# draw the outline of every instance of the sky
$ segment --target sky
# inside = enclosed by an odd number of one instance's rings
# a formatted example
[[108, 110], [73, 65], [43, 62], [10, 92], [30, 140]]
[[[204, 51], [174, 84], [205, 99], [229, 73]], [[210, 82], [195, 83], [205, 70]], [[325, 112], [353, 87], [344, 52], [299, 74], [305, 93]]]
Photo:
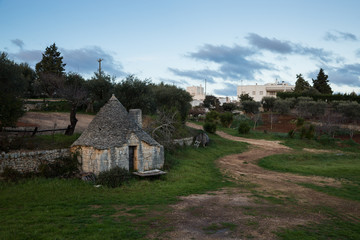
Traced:
[[297, 74], [301, 74], [311, 85], [321, 67], [329, 77], [328, 80], [334, 92], [348, 93], [355, 92], [360, 94], [360, 0], [303, 0], [299, 1], [283, 0], [118, 0], [64, 0], [60, 1], [38, 0], [0, 0], [0, 51], [7, 53], [10, 59], [19, 63], [26, 62], [33, 67], [40, 61], [45, 48], [55, 43], [63, 57], [67, 72], [78, 72], [88, 80], [98, 69], [97, 59], [102, 58], [102, 70], [114, 77], [119, 82], [131, 73], [141, 79], [150, 79], [155, 83], [163, 82], [181, 87], [204, 85], [206, 80], [206, 93], [218, 96], [236, 96], [236, 87], [241, 84], [246, 85], [272, 83], [280, 80], [295, 85]]

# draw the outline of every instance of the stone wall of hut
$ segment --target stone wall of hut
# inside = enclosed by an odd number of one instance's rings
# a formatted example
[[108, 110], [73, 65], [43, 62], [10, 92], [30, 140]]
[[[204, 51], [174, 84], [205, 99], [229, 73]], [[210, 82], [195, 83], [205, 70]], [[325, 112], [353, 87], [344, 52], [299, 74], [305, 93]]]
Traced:
[[164, 151], [163, 146], [159, 145], [154, 146], [150, 145], [145, 142], [141, 141], [137, 138], [135, 134], [132, 134], [129, 138], [126, 144], [120, 147], [114, 147], [106, 149], [97, 149], [93, 147], [85, 146], [76, 146], [72, 147], [71, 152], [78, 152], [79, 161], [82, 165], [82, 171], [87, 172], [91, 172], [98, 174], [103, 171], [109, 170], [117, 166], [124, 168], [129, 170], [129, 146], [136, 146], [136, 157], [135, 170], [139, 171], [143, 171], [157, 169], [161, 169], [164, 164]]

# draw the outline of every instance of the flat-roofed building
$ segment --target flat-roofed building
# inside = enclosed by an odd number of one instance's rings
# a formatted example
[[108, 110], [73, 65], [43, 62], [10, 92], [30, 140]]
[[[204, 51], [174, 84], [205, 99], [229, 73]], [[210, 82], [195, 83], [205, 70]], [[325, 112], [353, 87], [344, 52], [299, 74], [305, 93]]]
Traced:
[[277, 92], [291, 92], [293, 91], [295, 87], [294, 85], [290, 85], [284, 82], [280, 83], [276, 82], [274, 83], [268, 83], [264, 85], [260, 85], [256, 84], [257, 85], [241, 85], [237, 87], [237, 96], [239, 96], [242, 94], [247, 94], [255, 100], [253, 101], [261, 101], [263, 97], [268, 96], [272, 97], [276, 97]]
[[186, 90], [193, 98], [193, 100], [197, 100], [202, 101], [205, 99], [204, 89], [200, 83], [200, 86], [190, 86], [186, 88]]

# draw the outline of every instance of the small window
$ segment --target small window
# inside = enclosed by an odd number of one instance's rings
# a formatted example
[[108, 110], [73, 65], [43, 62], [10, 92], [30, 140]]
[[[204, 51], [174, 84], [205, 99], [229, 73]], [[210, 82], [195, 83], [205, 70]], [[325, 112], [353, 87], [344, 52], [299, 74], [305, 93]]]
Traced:
[[255, 95], [256, 92], [254, 91], [252, 91], [252, 95]]
[[260, 91], [260, 95], [263, 95], [263, 91]]

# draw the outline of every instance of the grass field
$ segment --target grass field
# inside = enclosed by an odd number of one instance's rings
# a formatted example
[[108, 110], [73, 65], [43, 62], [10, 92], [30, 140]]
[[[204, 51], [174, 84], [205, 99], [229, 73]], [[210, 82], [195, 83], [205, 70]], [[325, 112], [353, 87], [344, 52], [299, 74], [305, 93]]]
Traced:
[[171, 154], [166, 154], [166, 160], [172, 167], [167, 174], [159, 179], [149, 180], [134, 180], [122, 187], [113, 189], [102, 187], [96, 188], [79, 180], [51, 179], [37, 179], [29, 180], [16, 184], [0, 182], [0, 239], [143, 239], [148, 233], [159, 234], [170, 229], [164, 228], [166, 222], [161, 213], [169, 209], [167, 205], [178, 201], [179, 196], [204, 192], [235, 184], [226, 180], [215, 165], [214, 160], [225, 155], [244, 151], [248, 146], [243, 143], [235, 143], [221, 138], [215, 135], [210, 135], [211, 143], [208, 148], [198, 148], [188, 147]]
[[259, 161], [259, 165], [263, 167], [271, 170], [296, 173], [306, 175], [314, 175], [334, 178], [338, 179], [342, 182], [342, 186], [338, 188], [330, 186], [320, 186], [313, 184], [307, 184], [299, 183], [304, 186], [333, 195], [353, 200], [360, 201], [360, 163], [358, 154], [350, 153], [329, 153], [323, 154], [300, 153], [296, 154], [292, 154], [274, 155], [264, 158]]

